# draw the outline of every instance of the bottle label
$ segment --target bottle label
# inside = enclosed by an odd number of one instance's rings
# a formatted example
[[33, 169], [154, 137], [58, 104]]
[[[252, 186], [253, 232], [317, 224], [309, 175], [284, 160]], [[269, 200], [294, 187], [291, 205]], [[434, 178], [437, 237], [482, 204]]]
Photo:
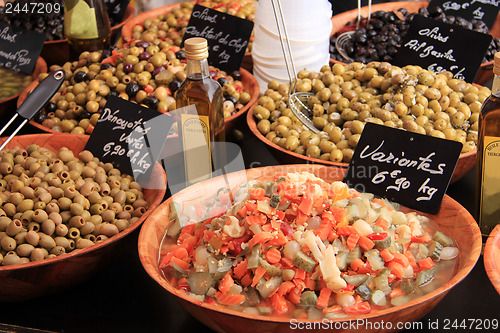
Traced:
[[184, 163], [187, 185], [190, 185], [203, 180], [210, 178], [212, 174], [211, 147], [210, 146], [210, 136], [209, 117], [207, 116], [187, 114], [181, 114], [181, 130], [184, 158]]
[[94, 39], [99, 37], [95, 9], [90, 7], [84, 0], [65, 0], [64, 28], [65, 34], [68, 37], [80, 39]]
[[484, 144], [482, 170], [482, 177], [479, 207], [479, 224], [482, 234], [486, 236], [491, 232], [496, 225], [500, 223], [500, 167], [500, 137], [484, 136]]

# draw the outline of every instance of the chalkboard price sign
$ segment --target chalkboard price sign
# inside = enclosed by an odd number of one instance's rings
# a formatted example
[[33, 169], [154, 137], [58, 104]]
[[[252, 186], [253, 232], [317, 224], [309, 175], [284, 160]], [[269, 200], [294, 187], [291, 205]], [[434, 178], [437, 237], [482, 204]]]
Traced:
[[35, 31], [16, 31], [9, 25], [4, 22], [0, 22], [0, 66], [14, 70], [21, 71], [28, 74], [32, 73], [45, 41], [46, 35]]
[[193, 37], [202, 37], [207, 39], [209, 48], [209, 64], [225, 71], [229, 73], [240, 68], [254, 25], [252, 21], [247, 20], [196, 4], [193, 9], [190, 19], [183, 38], [183, 42], [187, 39]]
[[434, 214], [438, 212], [445, 193], [459, 157], [462, 147], [461, 143], [454, 141], [442, 139], [367, 122], [345, 175], [344, 180], [348, 185], [357, 189], [362, 192], [368, 192], [423, 212]]
[[445, 71], [449, 71], [458, 79], [462, 79], [468, 82], [473, 82], [474, 79], [492, 39], [491, 35], [477, 32], [455, 25], [442, 22], [416, 14], [409, 28], [393, 61], [394, 64], [402, 67], [408, 65], [418, 65], [424, 68], [431, 70], [436, 74]]
[[105, 0], [106, 6], [107, 6], [107, 10], [109, 17], [114, 19], [116, 23], [117, 23], [121, 22], [126, 10], [128, 5], [130, 2], [130, 0]]
[[109, 162], [122, 172], [134, 176], [136, 182], [141, 175], [146, 180], [145, 176], [149, 175], [162, 149], [171, 126], [175, 121], [172, 116], [158, 112], [114, 96], [109, 96], [107, 102], [99, 119], [85, 147], [105, 163]]
[[449, 16], [461, 17], [469, 21], [474, 19], [482, 21], [491, 29], [495, 22], [500, 8], [500, 1], [496, 0], [456, 0], [452, 1], [446, 0], [431, 0], [427, 8], [431, 9], [437, 6], [443, 9], [444, 13]]

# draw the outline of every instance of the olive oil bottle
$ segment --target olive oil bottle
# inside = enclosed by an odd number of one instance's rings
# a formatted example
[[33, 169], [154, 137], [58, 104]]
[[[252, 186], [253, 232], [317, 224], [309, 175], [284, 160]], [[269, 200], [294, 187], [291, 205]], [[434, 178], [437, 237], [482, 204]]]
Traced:
[[492, 93], [484, 103], [480, 113], [479, 122], [476, 175], [476, 218], [481, 230], [483, 237], [486, 237], [500, 221], [500, 52], [495, 54], [494, 59]]
[[85, 51], [94, 51], [106, 49], [110, 46], [110, 39], [111, 31], [109, 19], [104, 0], [64, 0], [64, 33], [68, 41], [70, 48], [70, 55], [72, 60], [77, 60], [80, 54]]
[[226, 162], [224, 121], [223, 110], [223, 95], [221, 85], [210, 76], [208, 61], [208, 47], [207, 40], [203, 38], [190, 38], [185, 41], [186, 67], [187, 77], [176, 92], [175, 97], [177, 108], [193, 105], [197, 108], [195, 114], [182, 113], [178, 122], [179, 134], [184, 160], [185, 181], [187, 186], [197, 182], [211, 177], [213, 171], [222, 170]]

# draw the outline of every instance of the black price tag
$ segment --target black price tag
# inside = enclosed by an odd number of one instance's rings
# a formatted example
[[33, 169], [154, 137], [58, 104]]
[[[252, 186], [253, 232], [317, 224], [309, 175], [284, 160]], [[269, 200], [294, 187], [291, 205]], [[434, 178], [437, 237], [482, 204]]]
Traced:
[[431, 0], [427, 8], [430, 9], [439, 6], [447, 16], [461, 17], [469, 21], [473, 19], [480, 20], [482, 21], [491, 29], [495, 22], [498, 14], [500, 1], [494, 0], [457, 0], [453, 1], [445, 0]]
[[115, 96], [109, 96], [107, 102], [99, 119], [86, 145], [85, 149], [90, 151], [104, 163], [110, 162], [123, 173], [133, 175], [136, 181], [140, 178], [147, 180], [166, 140], [167, 135], [175, 119], [168, 114], [163, 114], [153, 110], [125, 100]]
[[32, 74], [46, 38], [46, 34], [33, 31], [26, 31], [18, 30], [14, 31], [12, 27], [4, 22], [0, 22], [0, 66], [11, 69], [21, 71], [28, 74]]
[[186, 31], [183, 37], [183, 42], [187, 39], [193, 37], [202, 37], [207, 39], [209, 48], [209, 64], [230, 73], [240, 68], [246, 50], [249, 42], [254, 23], [251, 21], [244, 19], [196, 4], [193, 9]]
[[368, 192], [423, 212], [434, 214], [438, 212], [443, 198], [459, 157], [463, 145], [458, 142], [410, 132], [371, 123], [367, 123], [364, 129], [347, 170], [344, 180], [349, 186], [363, 192]]
[[424, 68], [431, 70], [436, 74], [445, 71], [449, 71], [458, 79], [462, 79], [468, 82], [473, 82], [474, 79], [492, 39], [491, 35], [481, 33], [466, 29], [456, 25], [444, 23], [433, 19], [424, 17], [416, 14], [409, 28], [392, 63], [401, 67], [408, 65], [418, 65]]
[[105, 0], [104, 2], [106, 3], [108, 15], [111, 18], [118, 24], [122, 21], [124, 15], [128, 5], [130, 2], [130, 0]]

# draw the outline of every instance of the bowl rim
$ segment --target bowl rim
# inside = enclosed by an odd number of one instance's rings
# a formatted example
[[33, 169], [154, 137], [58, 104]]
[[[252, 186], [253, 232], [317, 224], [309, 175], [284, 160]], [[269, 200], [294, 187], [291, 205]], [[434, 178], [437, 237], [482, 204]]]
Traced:
[[[442, 201], [453, 207], [457, 208], [457, 212], [465, 215], [471, 223], [467, 224], [473, 229], [473, 242], [470, 247], [471, 251], [467, 260], [465, 260], [463, 267], [457, 269], [454, 275], [447, 282], [436, 289], [403, 305], [398, 306], [376, 311], [372, 313], [354, 316], [355, 320], [373, 320], [382, 316], [395, 313], [404, 308], [413, 308], [428, 301], [443, 297], [457, 284], [463, 280], [475, 266], [480, 256], [482, 240], [480, 229], [470, 213], [454, 199], [445, 194]], [[139, 256], [142, 266], [151, 278], [169, 293], [183, 301], [226, 315], [241, 317], [246, 319], [257, 320], [262, 322], [283, 323], [288, 323], [295, 318], [273, 317], [247, 314], [239, 311], [218, 307], [188, 296], [186, 292], [173, 288], [169, 282], [157, 271], [158, 267], [153, 265], [150, 260], [146, 260], [146, 255], [150, 246], [147, 240], [150, 233], [157, 235], [160, 230], [157, 229], [154, 219], [149, 218], [144, 224], [139, 234], [138, 245]], [[289, 164], [285, 165], [262, 167], [238, 171], [230, 174], [243, 174], [249, 171], [254, 172], [267, 168], [277, 167], [294, 168], [307, 168], [309, 171], [322, 168], [334, 169], [336, 167], [314, 164]], [[157, 207], [156, 212], [163, 211], [164, 207], [169, 205], [172, 200], [186, 192], [189, 191], [189, 187], [170, 197]], [[304, 319], [296, 319], [296, 322], [320, 322], [325, 319], [312, 320]], [[328, 320], [332, 322], [339, 322], [354, 319], [347, 317]], [[421, 213], [427, 217], [432, 215]], [[408, 211], [416, 211], [409, 208]], [[162, 232], [163, 238], [166, 232]], [[158, 260], [160, 249], [158, 249]]]
[[497, 248], [497, 252], [500, 252], [500, 224], [498, 224], [491, 232], [487, 239], [485, 243], [483, 258], [486, 273], [492, 284], [500, 295], [500, 263], [496, 262], [496, 266], [495, 264], [494, 249]]
[[[224, 123], [226, 127], [232, 122], [245, 113], [253, 108], [259, 97], [259, 86], [257, 81], [255, 77], [247, 70], [242, 67], [239, 69], [241, 76], [241, 82], [247, 82], [249, 93], [251, 97], [250, 101], [242, 108], [238, 111], [229, 117], [224, 119]], [[17, 101], [17, 108], [24, 102], [27, 97], [29, 92], [35, 88], [39, 84], [38, 80], [31, 83], [21, 92]], [[29, 120], [29, 124], [47, 133], [58, 134], [65, 134], [65, 132], [59, 132], [52, 129], [48, 128], [37, 122], [33, 119]], [[169, 135], [168, 138], [178, 137], [176, 135]], [[246, 88], [245, 84], [242, 88]], [[87, 133], [85, 136], [89, 136]]]
[[[135, 13], [135, 9], [134, 5], [130, 4], [128, 4], [125, 12], [121, 22], [111, 27], [111, 31], [116, 31], [122, 28], [126, 22], [133, 18]], [[53, 40], [49, 41], [45, 41], [44, 44], [53, 45], [61, 44], [64, 43], [68, 43], [68, 38], [64, 38], [62, 39]]]
[[31, 73], [32, 82], [24, 89], [18, 93], [14, 95], [8, 97], [4, 99], [0, 100], [0, 104], [8, 102], [19, 98], [23, 91], [33, 84], [35, 82], [39, 82], [38, 77], [40, 73], [46, 73], [47, 71], [47, 64], [45, 60], [41, 57], [38, 57], [32, 75]]
[[[166, 189], [152, 190], [144, 189], [148, 191], [159, 191], [158, 195], [154, 196], [154, 200], [150, 205], [145, 214], [144, 214], [134, 223], [124, 230], [113, 236], [97, 244], [78, 250], [63, 254], [58, 256], [37, 261], [6, 266], [0, 265], [0, 274], [4, 274], [10, 271], [21, 271], [21, 270], [44, 266], [74, 258], [86, 255], [99, 250], [111, 243], [118, 241], [132, 233], [141, 226], [141, 225], [147, 218], [161, 203], [165, 195]], [[66, 133], [58, 133], [57, 136], [63, 135], [68, 136], [66, 140], [73, 141], [71, 140], [78, 141], [87, 142], [89, 136], [81, 135], [77, 135]], [[167, 177], [165, 171], [157, 161], [154, 167], [153, 172], [161, 176], [167, 181]], [[21, 135], [16, 137], [25, 137], [32, 136], [38, 138], [47, 138], [47, 143], [54, 134], [46, 133], [41, 134], [35, 134]], [[5, 148], [10, 148], [16, 145], [11, 142]], [[5, 137], [0, 138], [0, 142], [5, 141]]]

